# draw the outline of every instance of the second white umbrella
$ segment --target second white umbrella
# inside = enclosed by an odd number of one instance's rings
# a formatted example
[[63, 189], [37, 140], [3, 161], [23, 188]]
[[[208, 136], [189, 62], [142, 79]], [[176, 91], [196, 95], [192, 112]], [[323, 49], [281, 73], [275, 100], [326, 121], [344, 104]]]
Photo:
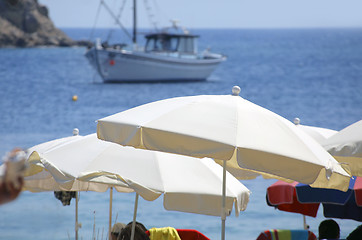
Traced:
[[[58, 146], [40, 154], [33, 152], [30, 158], [32, 163], [49, 171], [53, 177], [63, 183], [75, 181], [95, 183], [121, 187], [125, 185], [134, 190], [145, 199], [151, 201], [156, 199], [164, 193], [164, 206], [167, 210], [171, 210], [218, 216], [221, 216], [222, 210], [221, 206], [222, 198], [222, 168], [211, 159], [197, 159], [190, 157], [153, 151], [135, 149], [130, 147], [124, 147], [98, 139], [94, 133], [90, 135], [70, 137], [69, 142]], [[229, 214], [235, 204], [235, 214], [238, 215], [240, 211], [245, 210], [248, 202], [250, 193], [248, 189], [230, 174], [227, 174], [226, 208]]]

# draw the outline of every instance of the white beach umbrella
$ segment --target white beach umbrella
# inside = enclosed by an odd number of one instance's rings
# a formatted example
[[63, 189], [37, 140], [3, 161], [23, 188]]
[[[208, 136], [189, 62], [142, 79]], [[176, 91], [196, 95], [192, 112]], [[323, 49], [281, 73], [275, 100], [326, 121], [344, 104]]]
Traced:
[[[97, 133], [100, 139], [138, 148], [162, 151], [197, 157], [208, 157], [224, 161], [224, 170], [226, 166], [226, 161], [232, 161], [233, 165], [243, 169], [248, 169], [309, 184], [315, 187], [326, 187], [347, 190], [350, 177], [333, 157], [326, 152], [319, 144], [289, 121], [270, 111], [239, 97], [240, 87], [233, 87], [233, 95], [211, 95], [193, 96], [173, 98], [154, 102], [136, 107], [114, 115], [98, 120]], [[225, 216], [222, 216], [222, 239], [225, 239]]]
[[332, 136], [338, 132], [338, 131], [330, 129], [312, 126], [309, 126], [300, 124], [300, 120], [299, 118], [295, 118], [293, 121], [295, 125], [310, 136], [319, 143], [321, 143]]
[[[151, 201], [156, 199], [163, 193], [165, 209], [186, 212], [218, 216], [222, 214], [222, 204], [223, 196], [221, 191], [223, 182], [223, 169], [211, 159], [197, 159], [186, 156], [124, 147], [98, 139], [95, 133], [87, 136], [76, 136], [68, 138], [68, 142], [60, 144], [41, 154], [34, 152], [30, 155], [29, 160], [35, 167], [29, 168], [35, 170], [42, 168], [51, 174], [55, 179], [61, 183], [62, 188], [78, 182], [91, 184], [104, 184], [120, 186], [124, 184], [133, 189], [145, 199]], [[229, 215], [234, 205], [236, 215], [247, 207], [250, 191], [229, 173], [226, 176], [228, 181], [226, 192], [226, 208]]]
[[357, 176], [362, 177], [362, 119], [352, 124], [341, 130], [337, 133], [321, 143], [324, 148], [342, 164], [346, 164], [351, 171], [353, 176]]
[[[34, 152], [29, 156], [29, 162], [40, 166], [51, 174], [56, 181], [63, 183], [77, 180], [83, 182], [104, 184], [114, 186], [127, 186], [135, 191], [146, 200], [153, 201], [164, 193], [164, 205], [167, 210], [172, 210], [218, 216], [221, 214], [221, 204], [222, 168], [211, 159], [197, 159], [181, 155], [158, 152], [125, 147], [98, 139], [95, 133], [85, 136], [75, 136], [73, 140], [59, 146], [41, 154]], [[227, 187], [227, 208], [230, 213], [235, 203], [235, 214], [238, 215], [241, 210], [245, 210], [249, 196], [249, 191], [229, 173], [227, 177], [230, 183]]]

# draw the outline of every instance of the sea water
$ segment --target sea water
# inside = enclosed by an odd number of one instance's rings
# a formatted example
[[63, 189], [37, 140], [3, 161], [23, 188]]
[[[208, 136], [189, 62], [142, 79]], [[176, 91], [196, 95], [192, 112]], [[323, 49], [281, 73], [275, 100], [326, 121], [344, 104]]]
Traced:
[[[210, 47], [212, 51], [225, 54], [229, 59], [220, 65], [207, 81], [201, 82], [103, 84], [84, 56], [86, 49], [82, 47], [64, 48], [50, 48], [0, 49], [0, 156], [15, 147], [26, 148], [53, 139], [72, 135], [73, 128], [79, 128], [80, 134], [85, 135], [95, 132], [97, 119], [152, 101], [180, 96], [210, 94], [230, 94], [234, 85], [241, 86], [241, 96], [292, 121], [296, 117], [300, 118], [302, 124], [339, 130], [362, 119], [362, 29], [238, 30], [209, 30], [193, 30], [200, 35], [199, 50]], [[0, 206], [0, 239], [46, 240], [51, 239], [75, 239], [75, 200], [68, 206], [64, 206], [54, 196], [53, 192], [33, 193], [24, 191], [15, 201]], [[236, 218], [234, 212], [226, 219], [226, 239], [255, 239], [261, 231], [272, 228], [299, 229], [303, 227], [303, 215], [279, 211], [267, 205], [265, 200], [266, 188], [276, 180], [257, 179], [242, 181], [252, 192], [247, 209]], [[219, 217], [169, 211], [164, 210], [161, 196], [157, 201], [149, 202], [140, 197], [137, 217], [147, 228], [167, 226], [196, 229], [212, 239], [221, 239], [221, 221]], [[81, 192], [79, 203], [79, 222], [83, 225], [79, 230], [79, 239], [107, 239], [110, 191], [102, 193], [92, 192]], [[112, 223], [116, 221], [127, 223], [132, 220], [135, 194], [113, 192]], [[345, 237], [360, 223], [352, 220], [335, 219], [341, 226], [341, 236]], [[67, 34], [75, 39], [87, 39], [91, 34], [90, 29], [63, 29]], [[311, 230], [317, 234], [318, 223], [324, 219], [322, 205], [316, 218], [306, 217]], [[93, 32], [93, 37], [107, 37], [108, 30]], [[78, 97], [78, 101], [71, 101], [74, 94]]]

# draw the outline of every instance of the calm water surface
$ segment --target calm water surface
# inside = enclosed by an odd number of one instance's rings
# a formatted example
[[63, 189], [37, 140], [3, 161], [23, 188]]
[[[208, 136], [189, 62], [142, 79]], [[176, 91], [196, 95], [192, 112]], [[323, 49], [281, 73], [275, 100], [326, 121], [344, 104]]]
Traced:
[[[0, 49], [0, 156], [17, 146], [27, 148], [42, 142], [71, 135], [73, 128], [78, 127], [82, 135], [95, 132], [97, 119], [152, 101], [179, 96], [209, 94], [230, 94], [232, 86], [240, 85], [242, 97], [275, 112], [292, 121], [296, 117], [300, 118], [302, 124], [322, 127], [339, 130], [357, 121], [362, 119], [362, 29], [320, 29], [316, 30], [198, 30], [194, 32], [201, 35], [199, 46], [200, 50], [207, 47], [227, 55], [229, 59], [220, 66], [206, 82], [183, 83], [121, 84], [103, 84], [84, 57], [85, 48], [45, 48], [23, 49]], [[11, 203], [0, 206], [0, 239], [74, 239], [75, 205], [73, 199], [70, 206], [64, 206], [54, 197], [52, 192], [38, 193], [23, 192], [18, 199]], [[246, 212], [241, 213], [239, 217], [229, 216], [226, 222], [226, 239], [255, 239], [262, 230], [273, 228], [285, 228], [289, 229], [302, 228], [302, 215], [282, 212], [267, 206], [265, 200], [266, 188], [275, 181], [259, 178], [255, 180], [241, 181], [253, 192]], [[172, 226], [178, 228], [193, 228], [202, 232], [212, 239], [220, 239], [221, 222], [219, 218], [192, 214], [167, 211], [163, 209], [162, 198], [150, 203], [140, 198], [137, 219], [149, 228], [154, 227]], [[79, 204], [79, 220], [82, 224], [79, 234], [80, 239], [106, 239], [109, 207], [109, 193], [81, 192]], [[115, 192], [113, 198], [113, 221], [128, 222], [132, 220], [134, 199], [135, 195]], [[344, 237], [360, 223], [355, 221], [337, 219]], [[74, 39], [87, 39], [90, 33], [89, 29], [63, 29]], [[316, 233], [319, 222], [324, 219], [321, 207], [317, 218], [306, 218], [312, 231]], [[106, 31], [99, 31], [94, 36], [106, 37]], [[72, 95], [78, 95], [78, 101], [72, 101]]]

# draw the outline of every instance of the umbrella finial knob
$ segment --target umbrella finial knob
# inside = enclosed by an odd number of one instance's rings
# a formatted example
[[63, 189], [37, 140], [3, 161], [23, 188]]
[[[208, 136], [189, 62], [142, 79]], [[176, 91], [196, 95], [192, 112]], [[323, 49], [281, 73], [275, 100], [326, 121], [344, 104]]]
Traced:
[[298, 118], [294, 118], [293, 122], [294, 122], [295, 125], [299, 125], [300, 123], [300, 119]]
[[79, 129], [78, 128], [74, 128], [73, 131], [73, 136], [75, 136], [79, 135]]
[[232, 95], [235, 96], [239, 96], [239, 94], [241, 90], [239, 86], [233, 86], [232, 91]]

